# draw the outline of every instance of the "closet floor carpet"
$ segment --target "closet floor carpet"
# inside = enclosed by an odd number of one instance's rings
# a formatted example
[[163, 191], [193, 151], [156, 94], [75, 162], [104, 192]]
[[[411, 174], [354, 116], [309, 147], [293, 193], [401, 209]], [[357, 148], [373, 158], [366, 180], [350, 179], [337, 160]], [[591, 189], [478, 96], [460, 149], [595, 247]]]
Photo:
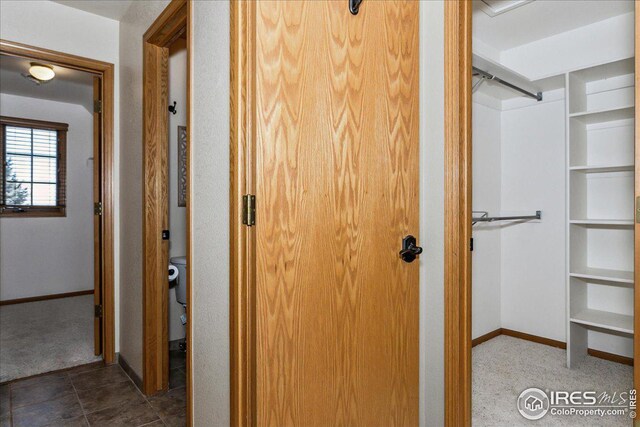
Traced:
[[501, 335], [473, 348], [472, 356], [473, 372], [473, 400], [472, 423], [473, 427], [488, 426], [495, 427], [530, 426], [536, 423], [541, 426], [630, 426], [630, 421], [627, 416], [597, 417], [546, 415], [538, 421], [529, 421], [522, 417], [516, 407], [517, 398], [522, 391], [533, 386], [545, 390], [615, 392], [629, 391], [633, 385], [633, 367], [588, 356], [576, 369], [566, 369], [566, 352], [562, 349]]
[[93, 295], [85, 295], [51, 300], [0, 306], [0, 383], [52, 371], [76, 366], [101, 360], [101, 357], [94, 356], [94, 343], [93, 339], [94, 311]]

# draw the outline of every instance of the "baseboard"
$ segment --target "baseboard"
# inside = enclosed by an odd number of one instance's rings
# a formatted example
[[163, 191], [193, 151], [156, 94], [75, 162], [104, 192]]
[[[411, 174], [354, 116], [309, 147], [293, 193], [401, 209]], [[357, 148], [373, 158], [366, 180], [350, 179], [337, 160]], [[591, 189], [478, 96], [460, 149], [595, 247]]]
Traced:
[[[490, 340], [500, 335], [504, 335], [554, 347], [566, 350], [566, 343], [561, 341], [551, 339], [517, 331], [504, 328], [499, 328], [472, 340], [472, 347]], [[631, 366], [635, 365], [633, 359], [628, 357], [602, 351], [588, 348], [587, 353], [592, 356], [606, 360]]]
[[118, 363], [125, 372], [131, 379], [141, 392], [143, 388], [143, 384], [142, 380], [138, 374], [133, 370], [120, 353], [116, 353]]
[[472, 340], [472, 347], [474, 347], [480, 344], [490, 340], [502, 334], [502, 330], [503, 329], [499, 328], [495, 330], [476, 338]]
[[623, 364], [631, 366], [634, 366], [634, 362], [633, 358], [628, 357], [606, 352], [589, 348], [587, 352], [591, 356]]
[[94, 294], [94, 290], [92, 288], [91, 290], [77, 291], [65, 293], [54, 294], [39, 296], [16, 299], [0, 301], [0, 306], [32, 302], [63, 298], [80, 296]]
[[503, 328], [501, 328], [501, 334], [513, 337], [554, 347], [564, 349], [566, 350], [566, 343], [564, 342], [547, 338], [521, 332]]

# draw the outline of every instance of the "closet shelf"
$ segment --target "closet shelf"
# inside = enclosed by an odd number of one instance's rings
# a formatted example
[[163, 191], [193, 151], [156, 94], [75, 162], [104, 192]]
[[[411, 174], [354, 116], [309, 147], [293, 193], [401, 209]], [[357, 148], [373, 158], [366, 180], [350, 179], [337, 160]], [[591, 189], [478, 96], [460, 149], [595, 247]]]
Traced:
[[571, 322], [618, 332], [629, 334], [633, 334], [633, 316], [625, 315], [611, 312], [589, 309], [585, 309], [570, 317]]
[[597, 280], [609, 282], [630, 284], [634, 284], [634, 273], [631, 271], [616, 270], [585, 267], [570, 273], [571, 277], [586, 279]]
[[580, 166], [571, 166], [570, 169], [572, 171], [586, 173], [596, 173], [617, 172], [634, 171], [634, 167], [633, 163], [628, 165], [596, 165], [586, 166], [588, 165]]
[[586, 124], [600, 123], [619, 120], [629, 119], [633, 119], [635, 114], [635, 110], [633, 106], [624, 106], [626, 107], [621, 107], [605, 109], [593, 111], [573, 113], [569, 115], [570, 118], [578, 120]]
[[589, 226], [589, 225], [598, 226], [615, 226], [613, 227], [625, 226], [625, 227], [634, 225], [633, 219], [627, 219], [623, 220], [619, 219], [574, 219], [570, 220], [570, 224], [580, 225], [584, 225]]

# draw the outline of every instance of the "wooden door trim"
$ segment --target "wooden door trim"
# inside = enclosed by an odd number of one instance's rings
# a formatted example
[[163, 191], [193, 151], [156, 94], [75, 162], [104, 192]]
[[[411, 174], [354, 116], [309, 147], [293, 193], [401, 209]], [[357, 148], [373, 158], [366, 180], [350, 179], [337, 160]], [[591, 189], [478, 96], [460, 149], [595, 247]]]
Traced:
[[168, 295], [166, 283], [166, 271], [168, 260], [168, 247], [164, 249], [160, 233], [169, 226], [162, 223], [162, 209], [168, 209], [168, 180], [167, 174], [168, 132], [168, 59], [169, 47], [176, 39], [186, 36], [187, 44], [187, 162], [187, 243], [187, 324], [186, 333], [188, 342], [186, 362], [187, 402], [187, 425], [192, 425], [192, 350], [191, 339], [193, 325], [191, 321], [192, 304], [191, 261], [191, 192], [190, 188], [191, 142], [191, 53], [192, 39], [190, 26], [192, 21], [192, 0], [172, 0], [145, 33], [143, 39], [143, 250], [143, 392], [149, 395], [168, 389], [169, 372], [168, 335]]
[[469, 246], [471, 235], [472, 154], [471, 147], [471, 86], [472, 52], [471, 43], [472, 1], [447, 1], [445, 5], [445, 124], [445, 263], [444, 267], [445, 319], [445, 341], [444, 352], [445, 374], [445, 426], [471, 426], [471, 259]]
[[91, 73], [102, 77], [102, 95], [103, 99], [102, 108], [103, 120], [101, 154], [102, 179], [100, 184], [102, 191], [102, 241], [101, 245], [103, 266], [102, 273], [102, 303], [103, 307], [102, 326], [103, 333], [102, 340], [103, 359], [106, 364], [115, 363], [115, 310], [114, 267], [113, 187], [114, 117], [114, 64], [28, 45], [0, 39], [0, 54], [36, 60], [64, 67]]
[[246, 427], [256, 425], [253, 417], [255, 405], [255, 327], [255, 318], [252, 310], [254, 299], [253, 288], [253, 252], [255, 235], [250, 228], [243, 225], [241, 220], [242, 206], [242, 198], [244, 194], [252, 193], [254, 176], [249, 166], [253, 149], [253, 122], [251, 113], [255, 101], [252, 87], [254, 82], [251, 78], [254, 64], [253, 25], [249, 25], [253, 20], [254, 6], [252, 2], [231, 2], [231, 11], [230, 130], [231, 175], [230, 204], [230, 341], [231, 391], [230, 395], [231, 425], [235, 427]]

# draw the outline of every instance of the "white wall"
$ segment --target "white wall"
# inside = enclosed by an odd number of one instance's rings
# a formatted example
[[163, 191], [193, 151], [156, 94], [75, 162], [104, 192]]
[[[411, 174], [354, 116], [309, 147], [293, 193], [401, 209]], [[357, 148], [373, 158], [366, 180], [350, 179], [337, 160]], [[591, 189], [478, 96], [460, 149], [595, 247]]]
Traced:
[[230, 9], [228, 1], [193, 2], [192, 98], [192, 166], [191, 170], [192, 194], [192, 259], [193, 309], [192, 314], [194, 325], [192, 337], [193, 359], [194, 425], [211, 426], [224, 426], [230, 423], [229, 395], [230, 391], [229, 334], [229, 180], [230, 173], [229, 154]]
[[[477, 223], [473, 228], [474, 249], [472, 256], [472, 339], [501, 328], [501, 223]], [[473, 159], [473, 193], [472, 197], [474, 210], [488, 211], [491, 216], [499, 215], [501, 208], [501, 185], [502, 181], [501, 170], [501, 111], [474, 101], [472, 107]]]
[[420, 243], [425, 250], [420, 259], [420, 426], [444, 426], [444, 0], [420, 2], [420, 178]]
[[[187, 63], [186, 44], [185, 39], [178, 39], [171, 47], [169, 61], [169, 103], [177, 102], [176, 114], [169, 114], [169, 214], [170, 246], [169, 253], [170, 257], [186, 256], [186, 207], [178, 207], [178, 126], [186, 126]], [[179, 318], [185, 311], [182, 305], [177, 302], [175, 294], [175, 288], [170, 288], [169, 293], [169, 340], [174, 341], [185, 337], [186, 330]]]
[[0, 300], [6, 300], [94, 289], [93, 264], [93, 165], [91, 160], [93, 148], [93, 115], [80, 105], [12, 95], [0, 94], [0, 115], [65, 123], [69, 125], [67, 136], [67, 200], [66, 217], [38, 218], [0, 218]]
[[119, 249], [120, 245], [119, 186], [119, 109], [120, 101], [118, 63], [119, 65], [119, 22], [48, 1], [35, 1], [1, 0], [0, 5], [0, 38], [7, 40], [104, 61], [115, 65], [114, 158], [114, 209], [115, 309], [116, 351], [119, 351], [119, 332], [120, 285], [119, 281], [120, 261]]
[[542, 220], [501, 226], [502, 261], [501, 266], [502, 292], [502, 327], [561, 341], [565, 341], [565, 278], [565, 220], [565, 170], [565, 139], [564, 98], [532, 104], [527, 107], [504, 111], [502, 115], [502, 184], [501, 207], [503, 214], [531, 214], [537, 210], [542, 210]]
[[120, 22], [119, 32], [120, 56], [121, 99], [126, 100], [120, 107], [121, 140], [120, 172], [120, 213], [122, 220], [120, 231], [120, 259], [121, 263], [120, 278], [121, 305], [120, 312], [120, 353], [135, 372], [142, 377], [142, 212], [142, 62], [142, 38], [144, 33], [166, 6], [169, 0], [145, 1], [134, 2]]

